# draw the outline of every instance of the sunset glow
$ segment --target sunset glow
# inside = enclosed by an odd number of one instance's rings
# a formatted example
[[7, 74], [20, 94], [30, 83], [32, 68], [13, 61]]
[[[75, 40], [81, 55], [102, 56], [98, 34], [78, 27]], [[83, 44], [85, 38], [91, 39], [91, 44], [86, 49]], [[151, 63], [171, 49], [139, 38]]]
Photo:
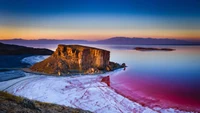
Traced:
[[[77, 39], [96, 40], [119, 36], [129, 37], [160, 38], [190, 39], [191, 40], [200, 40], [200, 10], [198, 6], [200, 2], [190, 1], [167, 1], [167, 3], [164, 1], [159, 1], [155, 2], [154, 0], [148, 2], [144, 2], [136, 0], [134, 1], [128, 0], [122, 1], [118, 0], [114, 1], [105, 1], [107, 0], [99, 1], [95, 1], [87, 0], [84, 2], [80, 0], [70, 1], [62, 1], [64, 0], [48, 2], [47, 5], [45, 0], [41, 2], [36, 0], [34, 2], [23, 0], [20, 2], [13, 1], [13, 3], [5, 1], [0, 1], [0, 39], [11, 39], [15, 38], [30, 39]], [[150, 3], [153, 1], [154, 5]]]

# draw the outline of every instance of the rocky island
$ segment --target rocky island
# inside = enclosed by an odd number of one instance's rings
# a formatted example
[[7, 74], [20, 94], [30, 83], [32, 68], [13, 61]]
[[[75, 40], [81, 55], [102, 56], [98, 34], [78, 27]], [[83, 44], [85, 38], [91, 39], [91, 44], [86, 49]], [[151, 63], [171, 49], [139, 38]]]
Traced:
[[92, 74], [101, 73], [109, 71], [123, 67], [125, 67], [125, 64], [120, 65], [120, 64], [112, 62], [110, 62], [110, 51], [105, 50], [92, 47], [85, 46], [79, 45], [58, 45], [57, 49], [56, 50], [51, 56], [44, 60], [40, 62], [35, 64], [31, 67], [30, 68], [31, 71], [36, 72], [48, 74], [57, 75], [61, 75], [80, 74]]
[[133, 49], [140, 51], [174, 51], [176, 49], [166, 48], [160, 48], [146, 47], [136, 47]]

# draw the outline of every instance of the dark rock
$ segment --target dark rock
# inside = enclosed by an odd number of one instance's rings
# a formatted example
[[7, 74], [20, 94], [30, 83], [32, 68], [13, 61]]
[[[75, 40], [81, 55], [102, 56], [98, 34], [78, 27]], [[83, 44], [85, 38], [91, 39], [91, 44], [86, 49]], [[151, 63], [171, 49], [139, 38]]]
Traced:
[[133, 49], [140, 51], [174, 51], [176, 49], [166, 48], [155, 48], [141, 47], [136, 47]]
[[50, 55], [54, 52], [52, 51], [47, 49], [37, 48], [28, 47], [15, 45], [7, 44], [0, 43], [0, 55]]
[[111, 70], [117, 69], [121, 67], [121, 65], [117, 63], [113, 62], [109, 62], [109, 66]]
[[126, 67], [126, 64], [125, 63], [122, 63], [121, 67], [124, 67], [122, 68]]

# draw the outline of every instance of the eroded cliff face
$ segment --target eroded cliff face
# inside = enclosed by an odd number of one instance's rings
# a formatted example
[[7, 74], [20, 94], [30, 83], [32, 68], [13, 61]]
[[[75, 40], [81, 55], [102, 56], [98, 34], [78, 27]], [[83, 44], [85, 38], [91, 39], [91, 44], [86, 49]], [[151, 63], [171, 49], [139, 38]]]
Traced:
[[99, 70], [107, 70], [105, 69], [109, 67], [110, 52], [106, 50], [90, 47], [78, 45], [58, 45], [58, 47], [54, 53], [48, 58], [41, 62], [37, 63], [30, 68], [30, 69], [34, 71], [39, 72], [50, 74], [56, 74], [61, 75], [73, 73], [97, 73], [101, 71]]

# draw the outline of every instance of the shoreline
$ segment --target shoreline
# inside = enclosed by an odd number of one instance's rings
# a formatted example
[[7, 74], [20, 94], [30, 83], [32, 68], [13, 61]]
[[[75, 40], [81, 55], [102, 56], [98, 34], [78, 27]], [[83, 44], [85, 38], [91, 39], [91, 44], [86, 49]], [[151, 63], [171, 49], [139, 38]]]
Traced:
[[143, 102], [139, 101], [138, 100], [128, 96], [119, 91], [116, 90], [118, 89], [113, 88], [112, 85], [111, 86], [107, 86], [109, 87], [113, 90], [120, 95], [121, 95], [126, 98], [141, 105], [141, 106], [150, 108], [158, 112], [160, 112], [160, 109], [173, 109], [177, 112], [180, 113], [178, 112], [185, 113], [195, 113], [200, 111], [198, 110], [193, 110], [192, 108], [188, 109], [185, 109], [180, 106], [179, 108], [179, 106], [171, 107], [173, 106], [169, 107], [171, 106], [165, 107], [167, 106], [163, 107], [162, 105], [157, 105], [151, 106], [147, 104], [144, 102], [145, 100]]
[[[69, 86], [65, 86], [66, 89], [74, 86], [75, 89], [80, 86], [72, 85], [75, 84], [79, 85], [76, 82], [74, 83], [72, 81], [83, 80], [89, 80], [87, 84], [92, 84], [97, 83], [101, 84], [103, 85], [98, 86], [99, 87], [106, 88], [106, 90], [113, 91], [111, 94], [112, 96], [115, 93], [121, 98], [123, 98], [127, 100], [131, 101], [131, 103], [137, 103], [141, 106], [145, 108], [150, 108], [150, 107], [140, 103], [135, 100], [131, 99], [128, 97], [124, 95], [111, 86], [108, 86], [107, 82], [101, 83], [103, 78], [108, 76], [112, 76], [118, 73], [118, 72], [120, 73], [120, 70], [123, 71], [122, 70], [123, 69], [117, 70], [110, 72], [102, 74], [101, 74], [98, 76], [89, 75], [83, 76], [85, 75], [75, 76], [59, 76], [63, 78], [59, 78], [54, 76], [45, 76], [47, 75], [40, 76], [36, 76], [39, 74], [30, 73], [27, 77], [31, 79], [27, 81], [22, 78], [22, 84], [20, 81], [20, 87], [18, 86], [19, 88], [22, 87], [27, 87], [22, 85], [27, 83], [31, 84], [28, 81], [39, 84], [42, 84], [38, 82], [42, 80], [44, 79], [44, 81], [50, 79], [56, 79], [52, 81], [56, 81], [54, 82], [62, 81], [64, 78], [65, 82], [66, 80], [70, 82], [70, 80], [72, 83], [69, 84]], [[25, 93], [29, 92], [28, 90], [24, 89], [23, 88], [25, 95], [22, 93], [20, 93], [18, 94], [18, 89], [20, 91], [16, 86], [11, 86], [11, 90], [10, 88], [5, 90], [6, 91], [12, 91], [12, 88], [14, 88], [17, 92], [13, 92], [12, 94], [17, 95], [22, 94], [26, 97], [26, 96], [30, 97]], [[32, 94], [30, 95], [34, 100], [36, 99], [36, 100], [40, 101], [41, 99], [38, 100], [35, 96], [35, 99], [34, 98], [34, 94], [30, 93]], [[159, 112], [159, 110], [155, 110], [154, 108], [151, 108], [154, 112]], [[79, 93], [77, 92], [75, 93], [71, 92], [67, 92], [70, 93], [75, 94], [75, 95]], [[107, 93], [105, 92], [100, 92], [102, 93], [107, 95]], [[54, 93], [56, 96], [58, 92], [54, 92]], [[17, 81], [19, 80], [13, 79], [13, 81]], [[82, 85], [86, 84], [83, 81]], [[49, 101], [44, 100], [44, 102], [49, 102]], [[175, 111], [179, 110], [181, 109], [175, 109]], [[47, 94], [47, 98], [50, 98], [52, 97], [48, 97], [48, 95]], [[91, 99], [94, 95], [90, 95], [88, 96], [92, 96]], [[56, 102], [52, 102], [50, 101], [50, 103], [54, 103]], [[90, 103], [86, 104], [88, 105], [89, 104], [90, 106]], [[44, 86], [38, 85], [42, 87]], [[31, 91], [34, 91], [32, 90], [28, 89]], [[96, 101], [98, 102], [98, 98]], [[110, 100], [114, 101], [113, 99]], [[102, 84], [104, 84], [105, 83], [106, 84], [104, 85]], [[41, 90], [41, 91], [45, 92], [42, 90]], [[93, 81], [95, 80], [96, 82]], [[41, 73], [40, 75], [42, 75]], [[8, 82], [7, 80], [6, 82]], [[31, 88], [30, 86], [29, 88]], [[37, 88], [36, 86], [35, 88]], [[63, 91], [65, 92], [65, 90]], [[102, 97], [101, 99], [103, 99]], [[93, 101], [95, 101], [94, 99]], [[59, 104], [58, 102], [57, 104]], [[66, 104], [65, 106], [67, 106]], [[169, 109], [171, 109], [170, 107]], [[183, 112], [185, 112], [184, 110]], [[40, 79], [41, 77], [41, 80]], [[61, 83], [62, 85], [62, 82]], [[45, 88], [44, 89], [45, 91]]]
[[[99, 79], [101, 79], [100, 82], [104, 77], [105, 76], [101, 76], [102, 75], [106, 75], [113, 76], [108, 74], [112, 73], [116, 73], [116, 71], [121, 70], [124, 68], [119, 68], [112, 71], [102, 73], [88, 74], [78, 73], [72, 74], [61, 76], [54, 75], [52, 74], [48, 74], [37, 72], [35, 72], [31, 70], [28, 68], [19, 68], [16, 70], [20, 70], [26, 73], [28, 73], [36, 75], [50, 76], [61, 77], [78, 77], [86, 75], [86, 76], [90, 75], [88, 76], [93, 76], [100, 75], [100, 76], [101, 78]], [[111, 86], [107, 86], [111, 89], [114, 90], [117, 94], [121, 95], [126, 98], [129, 99], [134, 102], [138, 103], [144, 107], [148, 107], [152, 108], [144, 103], [144, 102], [142, 103], [138, 101], [131, 98], [130, 98], [124, 94], [119, 91], [118, 91], [114, 88]], [[182, 109], [178, 107], [170, 107], [168, 108], [172, 108], [174, 109], [186, 111], [186, 112], [190, 110], [188, 110]], [[12, 80], [24, 77], [23, 75], [22, 77], [10, 78], [12, 79], [4, 80], [7, 81]]]
[[39, 75], [54, 76], [59, 77], [60, 75], [60, 77], [75, 76], [82, 75], [80, 76], [89, 75], [99, 75], [108, 73], [117, 71], [118, 70], [124, 69], [123, 70], [128, 66], [124, 67], [121, 67], [114, 69], [110, 71], [101, 71], [98, 73], [94, 73], [90, 74], [86, 73], [77, 73], [65, 74], [61, 75], [55, 74], [49, 74], [40, 72], [34, 71], [28, 68], [21, 68], [22, 71], [29, 73], [38, 74]]

